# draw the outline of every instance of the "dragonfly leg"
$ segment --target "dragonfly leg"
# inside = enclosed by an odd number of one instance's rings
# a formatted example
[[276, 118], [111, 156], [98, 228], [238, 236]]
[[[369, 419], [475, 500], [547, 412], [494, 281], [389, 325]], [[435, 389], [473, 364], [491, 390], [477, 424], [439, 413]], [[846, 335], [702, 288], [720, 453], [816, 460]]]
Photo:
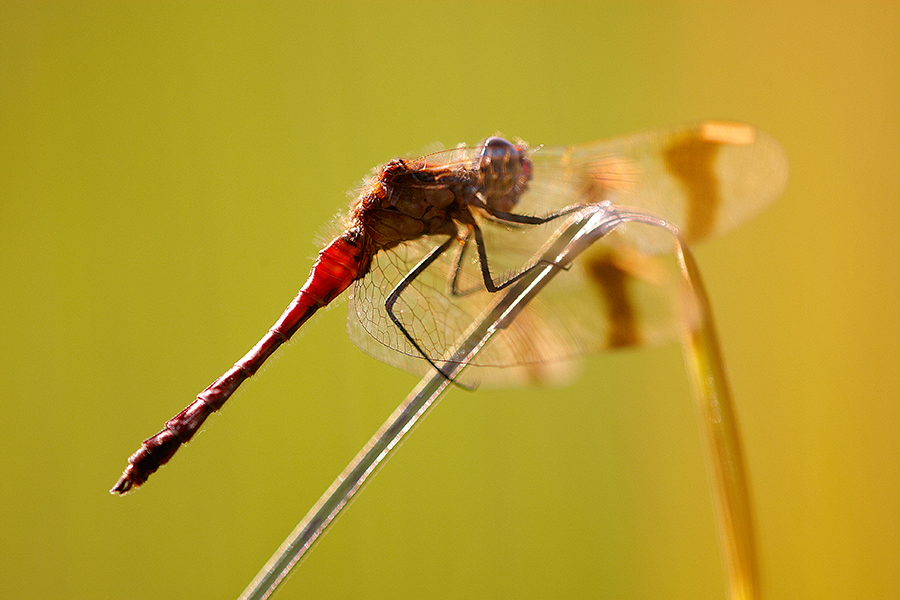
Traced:
[[419, 344], [394, 313], [393, 308], [400, 296], [406, 289], [419, 275], [439, 258], [459, 238], [451, 236], [439, 246], [430, 251], [398, 284], [392, 291], [385, 302], [385, 308], [390, 319], [408, 341], [436, 371], [450, 379]]
[[[454, 262], [454, 273], [451, 282], [451, 292], [455, 295], [464, 295], [478, 290], [460, 290], [458, 284], [465, 252], [473, 231], [479, 258], [479, 262], [485, 287], [491, 293], [497, 292], [513, 284], [535, 268], [547, 262], [543, 261], [534, 264], [499, 284], [495, 283], [490, 273], [483, 236], [480, 227], [473, 222], [469, 224], [469, 231], [463, 235], [452, 235], [444, 242], [429, 252], [396, 286], [385, 301], [385, 308], [389, 317], [405, 338], [434, 369], [443, 374], [445, 373], [428, 354], [395, 314], [393, 309], [400, 296], [422, 272], [430, 266], [456, 242], [463, 240]], [[524, 225], [539, 225], [582, 209], [589, 205], [573, 205], [542, 217], [536, 217], [503, 212], [488, 209], [486, 205], [479, 205], [497, 220]]]
[[454, 259], [452, 269], [453, 276], [450, 282], [450, 294], [457, 297], [466, 296], [481, 290], [482, 288], [476, 285], [467, 289], [461, 289], [459, 279], [463, 269], [463, 263], [466, 251], [470, 247], [471, 235], [471, 227], [464, 235], [457, 237], [461, 243], [460, 248]]
[[[493, 293], [500, 291], [519, 280], [535, 268], [553, 263], [542, 260], [522, 270], [506, 280], [499, 283], [495, 283], [489, 269], [486, 250], [482, 232], [479, 226], [473, 223], [471, 226], [474, 231], [476, 244], [483, 281], [487, 291]], [[523, 215], [490, 209], [486, 204], [476, 204], [496, 220], [509, 223], [524, 225], [541, 225], [563, 216], [570, 214], [591, 206], [587, 204], [575, 204], [541, 217]], [[462, 250], [456, 266], [461, 266]], [[454, 287], [456, 282], [457, 272], [454, 276]], [[566, 269], [569, 267], [560, 267]]]
[[574, 204], [549, 214], [542, 217], [538, 217], [505, 212], [492, 209], [485, 205], [479, 207], [483, 209], [496, 219], [511, 223], [527, 225], [541, 225], [561, 217], [583, 209], [596, 206], [592, 204]]
[[491, 293], [496, 293], [515, 283], [534, 269], [543, 266], [553, 265], [565, 270], [569, 268], [547, 260], [540, 260], [499, 283], [495, 283], [488, 264], [487, 253], [481, 229], [476, 225], [474, 228], [476, 247], [478, 252], [480, 268], [484, 285], [486, 290]]

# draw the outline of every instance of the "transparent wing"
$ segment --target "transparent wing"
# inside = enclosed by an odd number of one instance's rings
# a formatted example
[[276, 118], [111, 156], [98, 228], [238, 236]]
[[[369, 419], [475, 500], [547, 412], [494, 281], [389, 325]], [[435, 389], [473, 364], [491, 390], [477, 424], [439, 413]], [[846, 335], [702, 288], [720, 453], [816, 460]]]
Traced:
[[[773, 201], [786, 185], [787, 162], [780, 145], [767, 135], [743, 124], [707, 123], [596, 143], [556, 148], [539, 148], [533, 152], [534, 177], [515, 212], [541, 216], [568, 205], [605, 201], [645, 209], [676, 225], [692, 243], [726, 232]], [[569, 361], [584, 354], [617, 347], [658, 344], [676, 337], [678, 325], [675, 301], [677, 270], [671, 257], [656, 255], [672, 249], [672, 238], [651, 226], [631, 224], [600, 242], [557, 278], [504, 330], [495, 336], [471, 364], [463, 381], [506, 385], [566, 378], [572, 371]], [[473, 242], [460, 241], [411, 283], [396, 303], [394, 313], [431, 358], [438, 361], [486, 311], [496, 297], [485, 290]], [[353, 287], [347, 326], [354, 343], [375, 358], [422, 376], [430, 367], [386, 315], [384, 301], [400, 281], [431, 250], [447, 238], [423, 238], [376, 256], [371, 272]], [[484, 220], [480, 221], [492, 276], [497, 283], [531, 265], [547, 241], [571, 219], [562, 218], [541, 226], [515, 226]], [[466, 148], [429, 155], [441, 161], [474, 162], [476, 150]]]
[[[617, 205], [637, 207], [652, 213], [677, 226], [687, 243], [695, 243], [721, 234], [747, 220], [776, 199], [784, 190], [788, 177], [788, 161], [780, 144], [769, 135], [748, 125], [728, 122], [705, 122], [699, 124], [617, 138], [612, 140], [564, 147], [540, 148], [533, 152], [534, 179], [523, 199], [523, 210], [544, 205], [555, 207], [576, 202], [597, 202], [607, 200]], [[660, 248], [637, 240], [644, 251], [668, 251], [669, 245]]]
[[[348, 320], [348, 333], [355, 344], [368, 354], [382, 361], [418, 375], [423, 375], [430, 366], [389, 318], [385, 306], [386, 300], [392, 291], [423, 257], [447, 238], [421, 238], [375, 256], [369, 273], [354, 285], [350, 298]], [[464, 304], [452, 302], [448, 294], [448, 283], [451, 276], [450, 255], [446, 254], [419, 276], [400, 297], [393, 312], [431, 357], [444, 352], [445, 344], [452, 344], [454, 332], [478, 316], [477, 312], [469, 312]]]

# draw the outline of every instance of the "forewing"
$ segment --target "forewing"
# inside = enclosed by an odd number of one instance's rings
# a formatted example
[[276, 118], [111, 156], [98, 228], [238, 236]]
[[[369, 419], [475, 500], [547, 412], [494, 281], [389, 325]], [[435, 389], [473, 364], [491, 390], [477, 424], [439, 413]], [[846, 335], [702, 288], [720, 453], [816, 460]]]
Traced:
[[[557, 207], [575, 203], [609, 201], [616, 205], [637, 207], [655, 214], [678, 228], [686, 242], [695, 243], [721, 234], [747, 220], [776, 199], [786, 186], [788, 175], [787, 158], [780, 144], [767, 134], [748, 125], [725, 122], [706, 122], [700, 124], [618, 138], [612, 140], [564, 147], [540, 148], [533, 153], [534, 179], [523, 199], [524, 209], [543, 206]], [[661, 247], [651, 239], [643, 240], [637, 235], [630, 241], [646, 252], [668, 251], [670, 247], [667, 243]]]

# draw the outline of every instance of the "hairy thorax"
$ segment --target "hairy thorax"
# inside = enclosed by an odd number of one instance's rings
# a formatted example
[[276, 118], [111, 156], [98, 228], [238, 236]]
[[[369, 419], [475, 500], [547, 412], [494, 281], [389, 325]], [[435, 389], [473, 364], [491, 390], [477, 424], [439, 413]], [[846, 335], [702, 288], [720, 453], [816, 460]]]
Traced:
[[404, 242], [431, 235], [456, 235], [460, 222], [466, 222], [466, 195], [472, 193], [471, 179], [466, 171], [445, 166], [435, 167], [424, 167], [401, 160], [388, 162], [363, 191], [352, 210], [352, 219], [363, 227], [377, 250], [387, 250]]

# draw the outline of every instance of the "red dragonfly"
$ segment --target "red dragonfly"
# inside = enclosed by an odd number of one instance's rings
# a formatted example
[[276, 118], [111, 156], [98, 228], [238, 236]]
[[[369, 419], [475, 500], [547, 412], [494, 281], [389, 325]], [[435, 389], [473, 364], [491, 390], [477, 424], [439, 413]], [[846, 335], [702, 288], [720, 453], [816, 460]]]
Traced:
[[[641, 208], [677, 226], [686, 242], [695, 242], [722, 233], [759, 211], [781, 193], [787, 181], [787, 161], [781, 146], [765, 133], [742, 123], [710, 122], [583, 145], [533, 148], [495, 136], [474, 147], [462, 146], [417, 158], [391, 160], [365, 181], [343, 225], [343, 232], [321, 251], [305, 284], [269, 332], [251, 350], [137, 450], [111, 492], [122, 494], [141, 484], [191, 438], [210, 415], [321, 307], [327, 305], [354, 283], [348, 318], [350, 336], [359, 347], [376, 358], [417, 374], [447, 363], [444, 354], [484, 311], [493, 295], [541, 264], [532, 258], [548, 238], [588, 205], [604, 202]], [[580, 261], [530, 304], [502, 334], [495, 337], [466, 372], [490, 383], [513, 383], [552, 375], [552, 366], [584, 353], [612, 347], [654, 343], [671, 338], [678, 320], [666, 306], [664, 286], [655, 285], [642, 258], [672, 248], [638, 228], [611, 242], [606, 253]]]

